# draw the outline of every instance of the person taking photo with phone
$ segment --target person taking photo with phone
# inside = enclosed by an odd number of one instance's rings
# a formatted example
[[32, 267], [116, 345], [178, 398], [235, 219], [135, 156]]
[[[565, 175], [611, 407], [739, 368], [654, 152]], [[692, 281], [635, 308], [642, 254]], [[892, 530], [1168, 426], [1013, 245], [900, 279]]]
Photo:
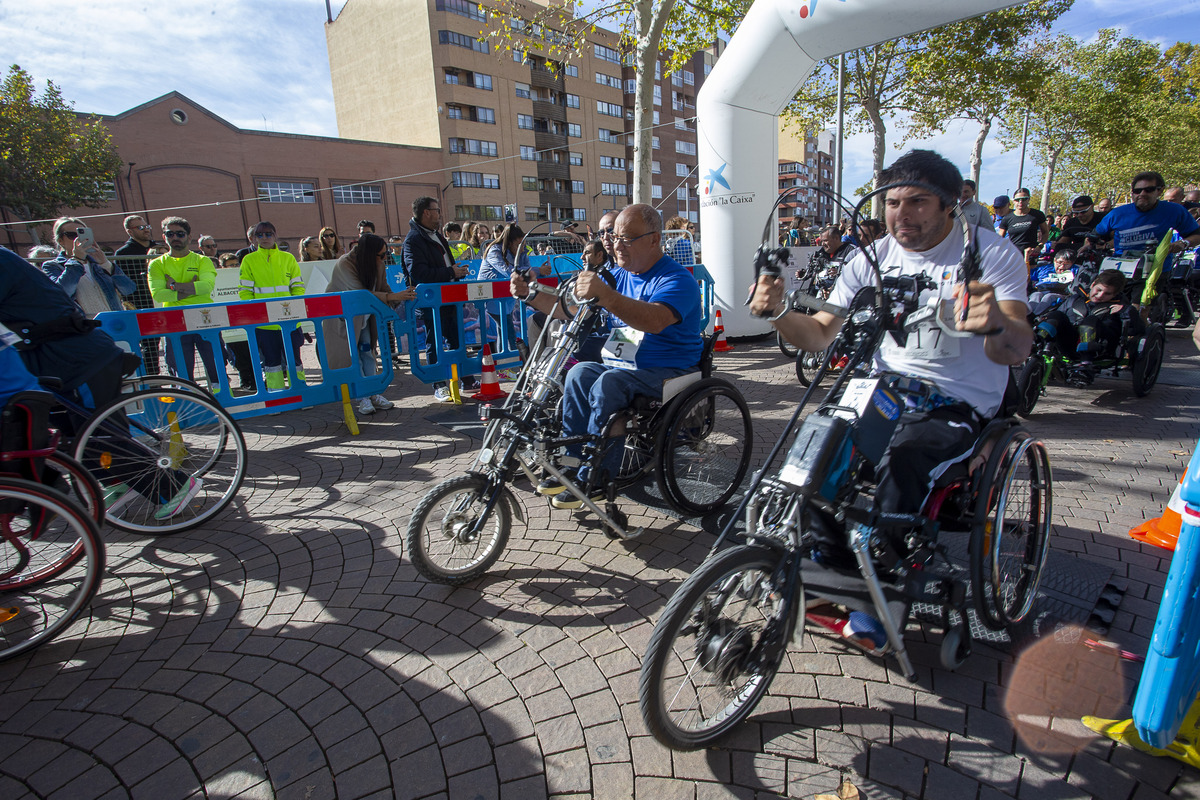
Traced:
[[55, 242], [60, 250], [57, 257], [42, 264], [41, 269], [73, 299], [87, 317], [92, 318], [103, 312], [124, 310], [123, 298], [132, 296], [137, 288], [132, 280], [117, 266], [110, 261], [95, 241], [94, 233], [78, 219], [65, 217], [57, 220], [53, 229]]

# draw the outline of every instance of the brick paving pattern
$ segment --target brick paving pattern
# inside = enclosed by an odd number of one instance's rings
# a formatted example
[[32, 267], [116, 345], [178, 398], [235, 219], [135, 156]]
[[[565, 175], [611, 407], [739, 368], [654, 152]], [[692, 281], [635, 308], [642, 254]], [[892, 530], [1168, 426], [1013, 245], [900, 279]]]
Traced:
[[[1139, 670], [1083, 648], [1068, 630], [1042, 640], [1018, 660], [982, 645], [956, 674], [938, 667], [939, 632], [913, 624], [907, 632], [920, 679], [910, 684], [892, 666], [822, 636], [804, 636], [751, 719], [718, 749], [674, 754], [648, 736], [636, 705], [638, 669], [655, 620], [678, 585], [704, 556], [713, 537], [660, 512], [625, 502], [632, 523], [650, 530], [635, 542], [611, 542], [585, 514], [554, 510], [522, 488], [527, 525], [516, 524], [505, 555], [488, 576], [457, 590], [426, 583], [406, 559], [400, 542], [410, 512], [433, 482], [467, 469], [478, 443], [425, 419], [441, 410], [425, 387], [403, 374], [388, 392], [398, 408], [362, 420], [362, 436], [348, 436], [335, 405], [245, 423], [252, 462], [239, 500], [210, 527], [158, 539], [107, 532], [109, 573], [88, 617], [42, 650], [0, 666], [0, 798], [511, 798], [811, 798], [849, 776], [870, 799], [973, 800], [1094, 797], [1115, 800], [1200, 797], [1200, 775], [1172, 760], [1154, 759], [1095, 736], [1078, 722], [1082, 714], [1127, 717]], [[1145, 400], [1133, 398], [1127, 379], [1103, 379], [1084, 391], [1053, 385], [1028, 426], [1046, 439], [1055, 465], [1055, 548], [1106, 563], [1127, 592], [1109, 637], [1130, 650], [1145, 652], [1169, 562], [1167, 553], [1130, 541], [1126, 529], [1161, 511], [1196, 442], [1200, 388], [1160, 385]], [[755, 463], [762, 460], [800, 394], [791, 365], [766, 341], [718, 357], [718, 371], [736, 377], [755, 418]], [[1169, 331], [1169, 366], [1185, 375], [1200, 364], [1185, 332]]]

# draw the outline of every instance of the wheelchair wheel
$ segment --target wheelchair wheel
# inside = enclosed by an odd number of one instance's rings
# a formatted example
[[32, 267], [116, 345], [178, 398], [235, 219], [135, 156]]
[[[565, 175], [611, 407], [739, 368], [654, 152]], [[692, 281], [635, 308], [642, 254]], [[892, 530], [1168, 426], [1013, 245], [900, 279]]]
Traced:
[[65, 496], [40, 484], [16, 479], [0, 479], [0, 661], [16, 656], [52, 639], [71, 625], [94, 595], [101, 582], [104, 565], [104, 548], [95, 524], [85, 512]]
[[784, 356], [790, 358], [794, 358], [800, 353], [799, 349], [791, 344], [784, 338], [782, 334], [777, 331], [776, 338], [776, 342], [777, 346]]
[[1030, 356], [1024, 361], [1016, 372], [1015, 381], [1017, 388], [1017, 414], [1025, 418], [1030, 417], [1041, 395], [1043, 379], [1045, 374], [1045, 363], [1042, 357], [1036, 354]]
[[680, 512], [699, 515], [708, 513], [722, 507], [737, 490], [747, 470], [751, 456], [752, 434], [751, 420], [745, 400], [733, 385], [719, 378], [707, 378], [690, 385], [667, 406], [655, 445], [659, 466], [659, 483], [664, 497]]
[[[487, 501], [488, 479], [478, 474], [467, 474], [453, 477], [440, 483], [427, 493], [413, 512], [405, 536], [410, 559], [420, 574], [432, 581], [449, 585], [462, 584], [483, 574], [496, 562], [506, 545], [511, 527], [511, 511], [503, 498], [499, 498], [492, 510], [490, 520], [479, 518]], [[479, 523], [484, 528], [476, 532], [471, 531]]]
[[126, 394], [151, 389], [172, 389], [189, 392], [201, 396], [212, 397], [212, 393], [193, 381], [179, 377], [167, 375], [136, 375], [124, 379], [122, 383], [122, 393]]
[[654, 454], [654, 445], [652, 436], [647, 436], [648, 431], [636, 430], [629, 430], [625, 436], [623, 446], [622, 458], [617, 477], [618, 483], [623, 484], [632, 481], [642, 475], [653, 462]]
[[970, 572], [975, 607], [981, 621], [990, 629], [999, 630], [1020, 623], [1032, 609], [1049, 545], [1052, 504], [1052, 480], [1048, 455], [1042, 443], [1020, 428], [1012, 428], [997, 444], [989, 458], [976, 502], [975, 519], [970, 547]]
[[1133, 389], [1136, 396], [1142, 397], [1149, 393], [1155, 384], [1163, 363], [1165, 346], [1165, 336], [1161, 327], [1157, 325], [1151, 325], [1145, 336], [1141, 352], [1136, 353], [1131, 369]]
[[104, 523], [106, 514], [103, 499], [103, 490], [92, 474], [78, 461], [64, 453], [56, 451], [44, 459], [43, 483], [61, 492], [84, 509], [98, 526]]
[[824, 352], [799, 351], [795, 365], [797, 378], [802, 386], [807, 387], [815, 380], [822, 365], [822, 361], [825, 356]]
[[783, 659], [797, 616], [792, 604], [804, 597], [798, 586], [792, 601], [785, 601], [778, 585], [781, 576], [781, 553], [766, 548], [744, 545], [726, 549], [704, 563], [681, 585], [666, 606], [653, 631], [639, 676], [639, 705], [645, 725], [659, 742], [675, 750], [694, 750], [712, 745], [744, 721], [767, 691]]
[[152, 389], [118, 397], [93, 413], [75, 442], [75, 456], [114, 496], [107, 509], [108, 522], [120, 529], [137, 533], [170, 534], [198, 526], [213, 518], [231, 502], [243, 482], [246, 468], [246, 445], [236, 422], [211, 396], [175, 389]]

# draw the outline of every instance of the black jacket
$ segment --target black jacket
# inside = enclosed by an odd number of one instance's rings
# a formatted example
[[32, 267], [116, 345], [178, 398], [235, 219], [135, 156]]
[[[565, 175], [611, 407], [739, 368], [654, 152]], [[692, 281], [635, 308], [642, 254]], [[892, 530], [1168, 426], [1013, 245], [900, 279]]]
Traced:
[[409, 225], [409, 231], [402, 245], [401, 262], [409, 287], [414, 287], [419, 284], [452, 282], [456, 279], [453, 269], [446, 265], [446, 258], [448, 254], [452, 265], [454, 260], [447, 241], [440, 232], [434, 232], [444, 252], [428, 236], [413, 218]]

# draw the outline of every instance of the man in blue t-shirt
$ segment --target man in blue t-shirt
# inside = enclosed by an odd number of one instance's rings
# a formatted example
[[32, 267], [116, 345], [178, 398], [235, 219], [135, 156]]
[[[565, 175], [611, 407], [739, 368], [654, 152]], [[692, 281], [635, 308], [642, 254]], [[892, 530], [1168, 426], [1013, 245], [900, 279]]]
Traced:
[[[574, 366], [565, 379], [562, 411], [563, 435], [600, 434], [612, 414], [630, 405], [635, 395], [661, 397], [663, 381], [696, 369], [702, 352], [700, 292], [693, 275], [662, 250], [662, 218], [650, 205], [628, 205], [616, 218], [612, 240], [617, 264], [612, 270], [615, 287], [605, 282], [597, 272], [580, 272], [573, 291], [581, 299], [593, 299], [610, 314], [612, 329], [602, 351], [603, 363], [582, 362]], [[510, 287], [514, 296], [549, 314], [558, 307], [550, 294], [531, 293], [524, 276], [514, 272]], [[578, 508], [584, 504], [560, 483], [549, 479], [538, 486], [538, 491], [551, 496], [555, 508]], [[611, 476], [619, 466], [622, 448], [612, 445], [606, 453], [602, 468]], [[602, 475], [598, 479], [591, 499], [598, 502], [604, 498]], [[575, 477], [582, 487], [591, 477], [584, 466]], [[580, 457], [581, 447], [568, 448], [568, 455]]]
[[[1171, 245], [1171, 253], [1183, 252], [1200, 244], [1200, 226], [1182, 205], [1160, 199], [1166, 185], [1160, 173], [1149, 171], [1138, 173], [1132, 180], [1133, 203], [1119, 206], [1104, 216], [1080, 250], [1085, 251], [1091, 248], [1095, 242], [1113, 239], [1117, 255], [1132, 251], [1154, 252], [1163, 238], [1173, 230], [1183, 238]], [[1169, 270], [1169, 260], [1163, 269], [1164, 273]]]

